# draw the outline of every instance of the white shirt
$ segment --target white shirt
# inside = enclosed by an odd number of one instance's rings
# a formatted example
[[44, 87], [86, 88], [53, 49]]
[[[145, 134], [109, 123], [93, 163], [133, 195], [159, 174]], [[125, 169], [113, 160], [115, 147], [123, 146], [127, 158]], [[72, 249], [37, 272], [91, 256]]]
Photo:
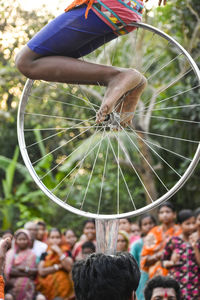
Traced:
[[36, 255], [37, 259], [40, 259], [42, 253], [46, 252], [48, 246], [46, 246], [48, 245], [38, 240], [34, 240], [33, 246], [32, 250], [35, 255]]

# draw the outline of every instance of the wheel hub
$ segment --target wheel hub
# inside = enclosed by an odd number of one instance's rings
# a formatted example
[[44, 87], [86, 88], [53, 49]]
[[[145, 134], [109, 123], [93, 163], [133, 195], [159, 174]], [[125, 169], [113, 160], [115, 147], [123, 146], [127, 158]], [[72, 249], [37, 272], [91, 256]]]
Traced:
[[116, 112], [111, 112], [113, 113], [108, 114], [105, 119], [104, 122], [102, 122], [103, 125], [107, 127], [110, 127], [112, 129], [120, 129], [121, 125], [120, 127], [120, 114]]

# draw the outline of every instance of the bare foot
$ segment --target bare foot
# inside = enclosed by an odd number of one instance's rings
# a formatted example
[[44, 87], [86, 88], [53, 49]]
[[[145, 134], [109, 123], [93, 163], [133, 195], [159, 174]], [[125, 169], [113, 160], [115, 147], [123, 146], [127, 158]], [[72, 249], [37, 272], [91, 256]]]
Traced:
[[141, 95], [143, 92], [146, 86], [147, 82], [146, 78], [142, 75], [140, 76], [142, 77], [140, 83], [133, 89], [126, 94], [128, 95], [123, 96], [116, 106], [116, 111], [120, 114], [120, 118], [121, 122], [120, 122], [123, 127], [125, 127], [131, 124], [135, 110]]
[[136, 87], [141, 82], [142, 78], [142, 74], [140, 74], [137, 70], [131, 69], [127, 69], [129, 70], [121, 70], [118, 75], [115, 76], [109, 83], [101, 106], [96, 116], [96, 122], [98, 123], [103, 122], [107, 114], [111, 113], [118, 100], [125, 94], [129, 91]]

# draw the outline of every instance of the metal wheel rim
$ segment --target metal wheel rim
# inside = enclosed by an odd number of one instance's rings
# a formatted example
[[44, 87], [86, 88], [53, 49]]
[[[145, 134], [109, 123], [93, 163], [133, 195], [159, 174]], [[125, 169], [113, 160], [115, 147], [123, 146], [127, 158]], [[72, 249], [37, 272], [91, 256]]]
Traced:
[[[181, 178], [177, 182], [169, 191], [159, 198], [152, 203], [146, 206], [133, 211], [117, 214], [101, 214], [86, 212], [71, 206], [69, 204], [65, 203], [57, 197], [42, 183], [34, 169], [29, 158], [26, 148], [26, 145], [24, 137], [24, 114], [26, 105], [32, 86], [35, 81], [28, 79], [24, 88], [22, 96], [20, 102], [18, 111], [17, 128], [18, 138], [20, 150], [25, 164], [31, 176], [40, 189], [46, 194], [46, 196], [62, 207], [73, 213], [89, 218], [102, 219], [108, 219], [125, 218], [130, 217], [137, 216], [157, 207], [163, 202], [166, 201], [174, 195], [184, 184], [188, 180], [198, 163], [200, 158], [200, 143], [198, 146], [192, 161]], [[142, 28], [146, 29], [155, 33], [174, 44], [187, 58], [200, 83], [200, 72], [196, 64], [192, 58], [186, 50], [175, 40], [165, 33], [159, 30], [154, 27], [147, 24], [141, 23], [131, 23], [130, 25], [135, 27]]]

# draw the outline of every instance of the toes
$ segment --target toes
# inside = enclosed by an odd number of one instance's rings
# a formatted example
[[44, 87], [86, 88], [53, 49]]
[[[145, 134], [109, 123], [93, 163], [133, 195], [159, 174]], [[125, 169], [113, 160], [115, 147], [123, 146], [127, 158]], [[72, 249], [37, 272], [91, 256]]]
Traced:
[[104, 121], [106, 116], [108, 113], [108, 107], [109, 106], [105, 105], [97, 112], [96, 117], [96, 122], [99, 123], [103, 122]]

